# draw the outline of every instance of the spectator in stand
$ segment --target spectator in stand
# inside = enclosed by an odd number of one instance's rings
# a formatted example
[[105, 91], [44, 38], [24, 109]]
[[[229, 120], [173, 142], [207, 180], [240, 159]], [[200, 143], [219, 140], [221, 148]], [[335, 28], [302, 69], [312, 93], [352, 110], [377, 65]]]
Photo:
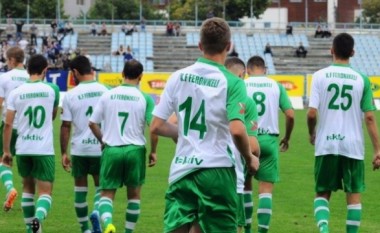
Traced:
[[13, 38], [14, 28], [13, 24], [7, 24], [7, 26], [5, 30], [7, 35], [7, 41], [9, 41]]
[[29, 48], [28, 55], [29, 53], [29, 57], [33, 55], [37, 54], [37, 51], [34, 45], [31, 45]]
[[299, 46], [296, 51], [296, 53], [297, 57], [301, 57], [301, 56], [305, 58], [306, 58], [307, 52], [308, 52], [304, 46], [303, 45], [301, 41], [299, 45]]
[[321, 26], [322, 25], [318, 25], [316, 30], [315, 33], [314, 38], [320, 37], [323, 38], [323, 32]]
[[57, 28], [58, 26], [56, 20], [55, 19], [53, 20], [52, 21], [50, 25], [52, 31], [52, 35], [56, 35], [57, 33]]
[[91, 33], [94, 37], [95, 36], [97, 35], [97, 25], [94, 23], [92, 23], [90, 27]]
[[128, 35], [132, 35], [132, 34], [134, 31], [134, 25], [129, 23], [127, 24], [129, 25], [127, 25], [125, 34]]
[[176, 36], [180, 36], [181, 30], [181, 25], [178, 21], [175, 25], [174, 30], [175, 28], [175, 34]]
[[65, 34], [69, 33], [74, 34], [74, 29], [72, 24], [71, 21], [67, 21], [65, 25]]
[[124, 22], [121, 26], [121, 32], [125, 33], [125, 35], [127, 31], [127, 27], [125, 23]]
[[173, 36], [174, 34], [174, 26], [172, 22], [168, 22], [166, 26], [166, 35], [169, 36]]
[[126, 62], [130, 60], [133, 60], [134, 59], [132, 51], [130, 47], [131, 46], [127, 46], [127, 49], [125, 53], [124, 54], [124, 62]]
[[107, 34], [107, 28], [105, 22], [103, 22], [101, 28], [101, 35], [106, 36]]
[[293, 30], [293, 26], [290, 24], [288, 24], [286, 28], [286, 35], [292, 35]]
[[268, 43], [267, 43], [264, 50], [264, 54], [268, 54], [267, 53], [271, 54], [272, 57], [273, 55], [270, 44]]
[[126, 51], [123, 45], [120, 45], [117, 51], [113, 53], [115, 54], [113, 55], [123, 55], [127, 52]]
[[18, 45], [25, 53], [26, 51], [26, 49], [29, 43], [25, 38], [23, 38], [18, 41]]
[[145, 19], [146, 18], [142, 17], [140, 23], [141, 32], [145, 32], [146, 24]]
[[16, 40], [18, 41], [22, 39], [22, 28], [24, 24], [24, 22], [22, 21], [17, 21], [16, 26]]
[[30, 44], [33, 45], [37, 45], [37, 39], [38, 29], [34, 22], [33, 22], [30, 28]]
[[209, 10], [209, 11], [206, 16], [207, 19], [215, 17], [213, 10]]
[[333, 35], [332, 34], [329, 29], [327, 24], [326, 24], [323, 29], [323, 33], [322, 38], [329, 38]]
[[[57, 34], [62, 34], [66, 35], [65, 25], [64, 22], [60, 21], [58, 24], [58, 27]], [[55, 36], [54, 34], [53, 37]]]

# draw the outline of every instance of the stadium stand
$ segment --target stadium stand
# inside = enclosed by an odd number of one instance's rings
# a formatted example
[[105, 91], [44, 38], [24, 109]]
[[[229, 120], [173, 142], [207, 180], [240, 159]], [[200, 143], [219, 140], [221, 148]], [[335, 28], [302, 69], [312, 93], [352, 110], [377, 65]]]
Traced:
[[76, 33], [72, 34], [68, 34], [63, 38], [62, 43], [62, 47], [64, 50], [71, 49], [75, 50], [77, 48], [78, 40], [78, 34]]
[[367, 75], [380, 75], [380, 40], [377, 36], [371, 35], [354, 35], [355, 43], [355, 52], [354, 56], [351, 60], [351, 64], [353, 68]]

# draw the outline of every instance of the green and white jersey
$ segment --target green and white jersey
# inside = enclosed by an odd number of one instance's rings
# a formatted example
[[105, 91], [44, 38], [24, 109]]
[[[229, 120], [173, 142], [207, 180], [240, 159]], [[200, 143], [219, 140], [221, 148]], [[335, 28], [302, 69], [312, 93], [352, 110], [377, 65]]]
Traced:
[[[4, 103], [2, 114], [2, 120], [5, 121], [7, 108], [6, 103], [8, 97], [11, 91], [15, 89], [25, 82], [25, 81], [29, 80], [29, 75], [25, 69], [15, 68], [1, 75], [0, 76], [0, 97], [5, 99], [3, 105]], [[17, 122], [15, 119], [13, 126], [13, 128], [17, 128]]]
[[235, 156], [232, 151], [234, 147], [229, 129], [229, 121], [236, 120], [240, 120], [244, 123], [246, 92], [243, 81], [239, 79], [227, 70], [224, 66], [204, 58], [199, 58], [195, 64], [180, 70], [172, 74], [167, 83], [161, 98], [160, 102], [156, 107], [153, 113], [156, 117], [166, 120], [175, 112], [178, 119], [178, 140], [175, 155], [170, 167], [169, 182], [170, 184], [180, 179], [190, 173], [201, 168], [232, 167], [235, 163]]
[[293, 108], [285, 89], [281, 84], [265, 76], [255, 76], [247, 78], [245, 81], [248, 96], [252, 97], [255, 102], [257, 106], [258, 114], [258, 134], [261, 135], [268, 134], [275, 135], [279, 135], [279, 108], [283, 111]]
[[[257, 123], [258, 117], [257, 108], [255, 103], [251, 98], [247, 96], [245, 106], [246, 106], [245, 117], [245, 125], [247, 133], [249, 137], [257, 137], [257, 128], [258, 124]], [[242, 194], [244, 190], [245, 175], [244, 170], [245, 164], [244, 157], [243, 159], [236, 147], [234, 147], [234, 153], [236, 157], [236, 163], [235, 170], [237, 178], [237, 192]]]
[[95, 108], [94, 112], [90, 118], [90, 121], [96, 123], [102, 123], [103, 133], [103, 142], [110, 146], [135, 145], [146, 145], [146, 140], [144, 135], [144, 131], [146, 123], [150, 124], [152, 117], [152, 113], [154, 106], [154, 102], [152, 97], [142, 92], [135, 86], [123, 84], [122, 85], [106, 92], [103, 94]]
[[355, 159], [364, 160], [364, 142], [362, 125], [363, 117], [363, 112], [374, 111], [375, 109], [371, 87], [368, 77], [357, 72], [347, 65], [335, 65], [335, 64], [320, 70], [313, 74], [309, 107], [317, 109], [319, 122], [316, 133], [315, 150], [315, 155], [318, 156], [330, 154], [340, 155]]
[[7, 101], [7, 109], [16, 112], [16, 117], [18, 124], [17, 129], [18, 135], [16, 143], [16, 155], [54, 155], [53, 126], [53, 121], [52, 117], [54, 108], [59, 106], [59, 88], [55, 84], [47, 83], [40, 81], [28, 81], [11, 92]]
[[78, 86], [67, 92], [63, 100], [62, 109], [61, 120], [64, 121], [72, 122], [74, 129], [71, 141], [71, 155], [82, 156], [100, 156], [102, 155], [100, 144], [88, 126], [88, 121], [93, 112], [96, 105], [101, 96], [109, 89], [96, 81], [89, 81], [87, 82], [81, 82]]

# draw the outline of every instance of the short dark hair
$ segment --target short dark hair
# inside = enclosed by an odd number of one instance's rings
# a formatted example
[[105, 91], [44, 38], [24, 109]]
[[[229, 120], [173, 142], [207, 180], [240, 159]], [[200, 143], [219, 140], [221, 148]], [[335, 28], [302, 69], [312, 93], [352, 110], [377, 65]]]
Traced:
[[252, 68], [254, 67], [265, 68], [265, 62], [263, 58], [259, 56], [254, 56], [250, 58], [247, 63], [247, 68], [253, 69]]
[[24, 58], [25, 58], [24, 52], [21, 48], [17, 47], [10, 47], [6, 52], [6, 57], [7, 59], [14, 58], [17, 63], [20, 64], [24, 62]]
[[127, 61], [126, 61], [124, 66], [123, 73], [125, 78], [128, 79], [137, 79], [143, 72], [143, 65], [138, 61], [134, 59], [131, 60]]
[[229, 27], [226, 21], [220, 18], [214, 17], [204, 21], [201, 28], [200, 33], [200, 43], [202, 46], [204, 53], [211, 55], [214, 55], [223, 52], [231, 41], [231, 32]]
[[240, 58], [236, 57], [228, 57], [225, 61], [225, 62], [224, 66], [225, 65], [227, 69], [229, 69], [234, 66], [236, 65], [240, 65], [244, 68], [245, 68], [245, 64]]
[[30, 75], [40, 75], [48, 65], [48, 63], [46, 59], [43, 55], [39, 54], [38, 54], [30, 57], [28, 63], [27, 70]]
[[70, 69], [70, 70], [74, 70], [74, 69], [78, 71], [80, 75], [84, 75], [91, 74], [92, 72], [92, 68], [90, 60], [86, 57], [82, 55], [78, 55], [80, 56], [76, 56], [73, 60], [71, 60], [69, 65]]
[[350, 58], [352, 55], [352, 54], [354, 47], [354, 40], [352, 36], [350, 34], [346, 33], [341, 33], [336, 36], [335, 37], [333, 41], [333, 46], [334, 54], [336, 58], [345, 59], [345, 60]]

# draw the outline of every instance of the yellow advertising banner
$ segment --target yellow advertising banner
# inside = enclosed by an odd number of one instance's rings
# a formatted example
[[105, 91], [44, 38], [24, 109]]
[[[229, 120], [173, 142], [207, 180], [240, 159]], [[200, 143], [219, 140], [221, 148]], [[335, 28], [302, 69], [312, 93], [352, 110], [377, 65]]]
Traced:
[[304, 94], [304, 76], [302, 75], [268, 75], [268, 77], [269, 77], [276, 81], [280, 83], [284, 86], [287, 91], [288, 95], [292, 97], [302, 97]]
[[98, 81], [103, 84], [113, 87], [119, 86], [119, 85], [123, 83], [123, 79], [121, 73], [99, 73], [98, 76]]
[[162, 92], [171, 73], [144, 73], [142, 79], [140, 83], [140, 89], [144, 92], [149, 94], [160, 95], [161, 95]]
[[310, 96], [311, 90], [312, 76], [312, 74], [307, 74], [307, 79], [306, 77], [307, 85], [307, 91], [306, 96]]
[[371, 76], [369, 77], [371, 84], [371, 86], [373, 93], [374, 98], [380, 98], [380, 76]]

